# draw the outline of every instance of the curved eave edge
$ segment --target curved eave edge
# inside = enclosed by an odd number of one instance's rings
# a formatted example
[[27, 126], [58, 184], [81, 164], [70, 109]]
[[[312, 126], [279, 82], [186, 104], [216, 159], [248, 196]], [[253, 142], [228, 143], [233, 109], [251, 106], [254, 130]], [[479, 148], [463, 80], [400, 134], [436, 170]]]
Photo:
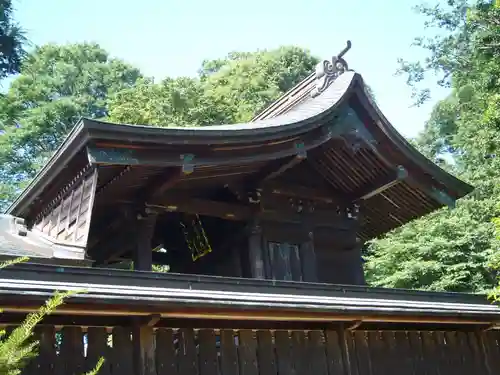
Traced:
[[446, 171], [431, 161], [421, 153], [400, 134], [383, 114], [379, 107], [369, 96], [364, 89], [364, 83], [360, 76], [360, 87], [363, 92], [357, 95], [361, 100], [363, 105], [375, 122], [377, 126], [393, 144], [399, 150], [411, 161], [421, 168], [424, 172], [430, 175], [441, 184], [450, 189], [456, 194], [456, 199], [462, 198], [474, 190], [473, 186], [459, 179]]
[[5, 213], [10, 215], [17, 216], [23, 213], [31, 202], [35, 199], [39, 192], [43, 190], [50, 182], [53, 177], [57, 176], [67, 165], [68, 161], [72, 159], [84, 146], [88, 139], [88, 135], [85, 130], [82, 117], [67, 135], [61, 146], [57, 149], [44, 166], [35, 176], [29, 184], [6, 210]]
[[213, 143], [247, 143], [253, 140], [272, 140], [303, 133], [321, 126], [323, 120], [340, 106], [358, 79], [359, 75], [353, 72], [346, 72], [333, 82], [331, 86], [316, 98], [309, 98], [284, 114], [271, 118], [243, 123], [223, 125], [218, 125], [191, 127], [179, 127], [173, 126], [165, 127], [111, 123], [103, 121], [84, 119], [85, 125], [94, 139], [101, 136], [120, 137], [135, 141], [134, 136], [139, 140], [148, 143], [193, 144], [205, 142], [208, 137]]

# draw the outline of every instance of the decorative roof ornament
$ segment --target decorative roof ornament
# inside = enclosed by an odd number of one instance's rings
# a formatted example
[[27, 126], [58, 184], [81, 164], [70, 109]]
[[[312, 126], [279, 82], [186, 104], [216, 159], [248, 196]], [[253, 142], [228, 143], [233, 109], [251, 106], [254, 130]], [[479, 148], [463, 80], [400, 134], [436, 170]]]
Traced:
[[346, 46], [337, 56], [333, 56], [331, 61], [325, 60], [316, 66], [316, 71], [315, 75], [316, 79], [316, 86], [311, 93], [311, 95], [313, 98], [319, 95], [328, 88], [333, 81], [342, 74], [346, 71], [348, 71], [348, 66], [347, 62], [342, 57], [350, 50], [352, 45], [351, 41], [347, 41]]

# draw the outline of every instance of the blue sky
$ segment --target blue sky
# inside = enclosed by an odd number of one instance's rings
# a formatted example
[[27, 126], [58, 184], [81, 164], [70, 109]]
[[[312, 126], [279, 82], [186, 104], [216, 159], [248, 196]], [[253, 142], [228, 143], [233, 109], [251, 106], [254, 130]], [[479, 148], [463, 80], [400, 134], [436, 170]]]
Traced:
[[415, 136], [422, 128], [435, 102], [445, 96], [446, 91], [437, 88], [431, 79], [427, 84], [432, 89], [433, 100], [423, 107], [411, 108], [410, 89], [406, 86], [404, 77], [395, 77], [398, 56], [409, 60], [423, 58], [422, 52], [410, 45], [414, 37], [423, 33], [423, 19], [412, 11], [413, 1], [401, 0], [368, 1], [306, 0], [255, 0], [242, 2], [225, 0], [202, 1], [198, 0], [143, 0], [139, 1], [121, 0], [15, 0], [16, 18], [27, 31], [28, 38], [35, 44], [91, 41], [97, 42], [113, 56], [121, 58], [141, 69], [144, 74], [160, 79], [169, 76], [194, 75], [203, 59], [220, 57], [233, 50], [248, 51], [294, 44], [309, 49], [314, 54], [325, 59], [344, 48], [346, 39], [352, 40], [353, 47], [346, 56], [350, 67], [362, 74], [365, 80], [374, 90], [378, 104], [395, 127], [405, 136]]

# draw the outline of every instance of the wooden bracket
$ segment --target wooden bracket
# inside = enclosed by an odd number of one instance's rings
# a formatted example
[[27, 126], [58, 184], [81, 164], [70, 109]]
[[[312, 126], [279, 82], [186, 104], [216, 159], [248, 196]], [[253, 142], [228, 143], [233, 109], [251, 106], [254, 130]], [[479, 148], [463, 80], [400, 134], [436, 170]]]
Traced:
[[152, 315], [138, 317], [134, 323], [137, 325], [142, 326], [149, 327], [153, 327], [158, 323], [161, 318], [161, 314], [150, 314]]
[[358, 320], [354, 321], [350, 324], [345, 326], [345, 329], [349, 331], [352, 331], [357, 329], [363, 322], [362, 320]]

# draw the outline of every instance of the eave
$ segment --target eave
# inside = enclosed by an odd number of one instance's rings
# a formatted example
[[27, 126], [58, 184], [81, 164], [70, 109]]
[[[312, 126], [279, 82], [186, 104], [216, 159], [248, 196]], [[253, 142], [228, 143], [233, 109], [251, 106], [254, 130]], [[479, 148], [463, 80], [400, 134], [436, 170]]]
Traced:
[[51, 266], [47, 265], [24, 264], [2, 270], [0, 274], [0, 306], [4, 312], [27, 312], [36, 310], [37, 306], [57, 291], [82, 291], [58, 309], [58, 314], [125, 316], [158, 314], [164, 318], [251, 320], [279, 321], [284, 319], [295, 321], [327, 322], [340, 321], [384, 322], [449, 324], [496, 325], [500, 319], [500, 307], [487, 300], [485, 296], [454, 293], [440, 293], [307, 283], [284, 282], [268, 280], [242, 279], [174, 274], [143, 273], [123, 270]]
[[5, 213], [10, 215], [22, 217], [27, 208], [30, 204], [34, 203], [40, 194], [53, 180], [57, 176], [68, 167], [77, 154], [83, 150], [89, 140], [88, 133], [84, 125], [83, 119], [81, 119], [75, 125], [60, 146], [28, 185], [6, 210]]

